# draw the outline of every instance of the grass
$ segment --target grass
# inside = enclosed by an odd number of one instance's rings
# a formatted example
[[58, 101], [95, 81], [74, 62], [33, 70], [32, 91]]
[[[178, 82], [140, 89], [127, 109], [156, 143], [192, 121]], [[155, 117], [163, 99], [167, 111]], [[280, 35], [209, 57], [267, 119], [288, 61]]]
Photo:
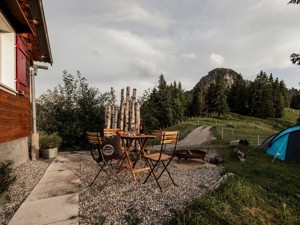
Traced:
[[233, 152], [233, 147], [229, 145], [228, 139], [222, 137], [222, 131], [227, 134], [234, 131], [235, 137], [243, 137], [246, 139], [252, 135], [256, 136], [258, 134], [262, 137], [267, 137], [289, 126], [294, 125], [300, 111], [286, 109], [285, 117], [277, 119], [262, 119], [242, 116], [235, 114], [231, 114], [222, 120], [217, 120], [213, 118], [193, 118], [188, 121], [188, 124], [197, 125], [213, 125], [212, 133], [218, 138], [210, 143], [206, 148], [215, 150], [225, 158], [224, 167], [226, 173], [235, 173], [234, 177], [229, 179], [217, 190], [205, 197], [198, 199], [185, 212], [173, 210], [174, 218], [166, 224], [223, 224], [284, 224], [289, 225], [300, 224], [300, 163], [289, 163], [275, 159], [257, 148], [257, 142], [251, 141], [249, 146], [238, 147], [245, 155], [246, 161], [242, 163], [238, 161]]

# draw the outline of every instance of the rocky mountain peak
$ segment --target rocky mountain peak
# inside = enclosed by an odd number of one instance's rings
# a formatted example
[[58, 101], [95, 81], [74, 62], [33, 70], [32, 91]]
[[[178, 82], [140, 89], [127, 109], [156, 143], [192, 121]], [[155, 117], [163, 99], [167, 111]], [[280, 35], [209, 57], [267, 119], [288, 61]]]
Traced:
[[220, 75], [224, 77], [225, 85], [230, 88], [231, 88], [237, 78], [237, 77], [239, 74], [233, 70], [228, 68], [216, 68], [208, 73], [208, 74], [204, 76], [200, 79], [199, 83], [205, 85], [205, 86], [209, 86], [212, 82], [215, 82], [216, 78]]

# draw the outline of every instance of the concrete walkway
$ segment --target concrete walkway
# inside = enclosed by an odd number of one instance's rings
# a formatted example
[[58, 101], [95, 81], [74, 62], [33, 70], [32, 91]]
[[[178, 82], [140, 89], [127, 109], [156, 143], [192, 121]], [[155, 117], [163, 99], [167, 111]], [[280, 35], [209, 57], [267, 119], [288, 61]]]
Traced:
[[76, 171], [80, 171], [80, 162], [79, 164], [80, 157], [76, 154], [64, 153], [60, 153], [52, 162], [39, 182], [27, 198], [22, 204], [9, 223], [9, 225], [78, 225], [78, 211], [79, 191], [80, 179], [76, 172]]

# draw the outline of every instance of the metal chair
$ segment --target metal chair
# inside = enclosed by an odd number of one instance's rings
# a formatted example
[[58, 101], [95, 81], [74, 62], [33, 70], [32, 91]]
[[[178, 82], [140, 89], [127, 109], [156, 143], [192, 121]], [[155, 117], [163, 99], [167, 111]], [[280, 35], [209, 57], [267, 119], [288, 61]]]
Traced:
[[121, 152], [120, 142], [117, 136], [113, 137], [108, 137], [102, 140], [100, 133], [94, 132], [86, 132], [87, 139], [89, 144], [89, 148], [91, 152], [91, 154], [93, 158], [98, 164], [100, 168], [97, 174], [90, 185], [91, 187], [101, 172], [102, 170], [106, 173], [108, 177], [110, 177], [109, 173], [106, 171], [109, 170], [119, 181], [116, 171], [113, 170], [113, 167], [112, 160], [117, 159], [122, 159], [123, 157], [122, 153]]
[[[159, 180], [164, 172], [167, 172], [168, 175], [175, 187], [176, 185], [168, 169], [168, 167], [174, 156], [176, 150], [177, 144], [179, 137], [179, 131], [163, 131], [161, 134], [160, 149], [158, 153], [150, 154], [142, 156], [146, 159], [147, 163], [150, 168], [150, 171], [144, 182], [144, 184], [147, 182], [151, 175], [153, 176], [155, 180], [161, 191], [162, 191], [161, 185], [159, 184]], [[157, 169], [160, 164], [163, 166], [162, 170], [160, 173]], [[168, 144], [172, 144], [171, 146], [167, 148]]]

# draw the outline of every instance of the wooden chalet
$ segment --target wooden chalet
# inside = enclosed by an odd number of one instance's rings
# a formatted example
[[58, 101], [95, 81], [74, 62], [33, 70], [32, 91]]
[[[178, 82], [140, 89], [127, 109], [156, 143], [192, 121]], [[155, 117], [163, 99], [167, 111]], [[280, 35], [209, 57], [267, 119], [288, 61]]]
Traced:
[[29, 159], [29, 138], [32, 133], [32, 129], [31, 120], [32, 116], [31, 109], [31, 69], [36, 61], [52, 64], [52, 58], [42, 0], [1, 0], [0, 3], [0, 161], [7, 160], [13, 160], [17, 165]]

